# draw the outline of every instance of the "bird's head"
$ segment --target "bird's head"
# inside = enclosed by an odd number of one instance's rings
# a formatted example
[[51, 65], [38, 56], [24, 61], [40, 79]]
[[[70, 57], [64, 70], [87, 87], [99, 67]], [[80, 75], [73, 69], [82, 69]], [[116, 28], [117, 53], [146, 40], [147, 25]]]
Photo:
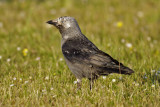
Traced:
[[70, 30], [70, 31], [75, 30], [80, 31], [80, 29], [76, 20], [74, 19], [76, 18], [65, 16], [64, 17], [60, 17], [54, 20], [51, 20], [47, 21], [47, 23], [53, 25], [58, 29], [60, 30], [58, 31], [62, 32], [60, 33], [67, 32]]

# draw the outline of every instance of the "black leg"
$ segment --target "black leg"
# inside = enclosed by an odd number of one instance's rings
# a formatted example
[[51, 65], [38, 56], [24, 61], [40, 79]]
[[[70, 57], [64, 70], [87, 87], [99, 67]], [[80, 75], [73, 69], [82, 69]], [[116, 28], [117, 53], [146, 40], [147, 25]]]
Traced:
[[94, 84], [94, 82], [98, 77], [98, 75], [93, 75], [93, 77], [91, 73], [91, 78], [89, 78], [90, 84], [90, 89], [91, 91]]
[[94, 82], [91, 78], [90, 80], [90, 89], [91, 91], [94, 83]]

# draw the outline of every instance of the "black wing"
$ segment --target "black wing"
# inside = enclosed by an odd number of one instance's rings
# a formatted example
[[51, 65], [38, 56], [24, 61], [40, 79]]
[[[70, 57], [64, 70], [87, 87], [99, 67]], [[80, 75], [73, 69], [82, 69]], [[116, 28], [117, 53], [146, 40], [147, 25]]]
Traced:
[[116, 73], [129, 74], [133, 72], [132, 70], [127, 67], [126, 67], [121, 63], [120, 63], [116, 60], [111, 57], [111, 56], [106, 53], [105, 53], [97, 48], [94, 44], [87, 39], [83, 39], [77, 38], [76, 39], [72, 39], [68, 40], [63, 44], [62, 49], [63, 54], [70, 62], [75, 63], [79, 63], [88, 65], [92, 65], [99, 73], [99, 74], [104, 75], [110, 73]]

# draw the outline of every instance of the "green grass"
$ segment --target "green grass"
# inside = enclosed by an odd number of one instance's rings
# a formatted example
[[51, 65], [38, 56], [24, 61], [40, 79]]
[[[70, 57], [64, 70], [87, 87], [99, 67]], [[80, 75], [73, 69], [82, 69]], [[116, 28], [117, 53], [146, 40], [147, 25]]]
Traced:
[[[156, 71], [160, 70], [160, 10], [160, 0], [91, 0], [93, 1], [85, 0], [53, 0], [0, 0], [0, 56], [3, 58], [0, 58], [0, 106], [83, 106], [106, 106], [121, 107], [125, 106], [156, 107], [160, 106], [160, 74]], [[119, 61], [132, 68], [135, 72], [132, 76], [124, 75], [119, 75], [115, 74], [107, 76], [106, 79], [100, 78], [95, 82], [92, 92], [89, 89], [89, 83], [87, 79], [84, 79], [82, 83], [82, 89], [78, 91], [76, 89], [76, 84], [74, 84], [75, 78], [68, 68], [63, 58], [60, 46], [61, 37], [57, 29], [53, 27], [48, 26], [45, 22], [51, 19], [55, 19], [61, 16], [71, 16], [76, 18], [83, 33], [100, 49], [106, 52]], [[23, 56], [22, 51], [27, 48], [28, 50], [27, 56]], [[119, 28], [116, 26], [117, 22], [122, 22], [123, 26]], [[131, 43], [133, 47], [129, 48], [125, 44]], [[111, 82], [114, 78], [117, 82]], [[17, 50], [18, 46], [21, 50]]]

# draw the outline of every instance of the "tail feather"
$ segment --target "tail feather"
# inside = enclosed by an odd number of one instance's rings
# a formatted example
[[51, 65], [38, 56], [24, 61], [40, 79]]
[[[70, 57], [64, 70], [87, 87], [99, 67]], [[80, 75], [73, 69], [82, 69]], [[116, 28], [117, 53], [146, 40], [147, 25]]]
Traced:
[[120, 67], [119, 70], [120, 73], [123, 74], [131, 75], [131, 74], [135, 72], [131, 69], [127, 67], [123, 66], [124, 67]]
[[130, 75], [135, 72], [131, 69], [127, 67], [123, 66], [115, 66], [117, 67], [114, 66], [112, 67], [104, 67], [99, 69], [102, 71], [99, 71], [99, 75], [107, 75], [111, 73], [117, 73], [121, 74]]

